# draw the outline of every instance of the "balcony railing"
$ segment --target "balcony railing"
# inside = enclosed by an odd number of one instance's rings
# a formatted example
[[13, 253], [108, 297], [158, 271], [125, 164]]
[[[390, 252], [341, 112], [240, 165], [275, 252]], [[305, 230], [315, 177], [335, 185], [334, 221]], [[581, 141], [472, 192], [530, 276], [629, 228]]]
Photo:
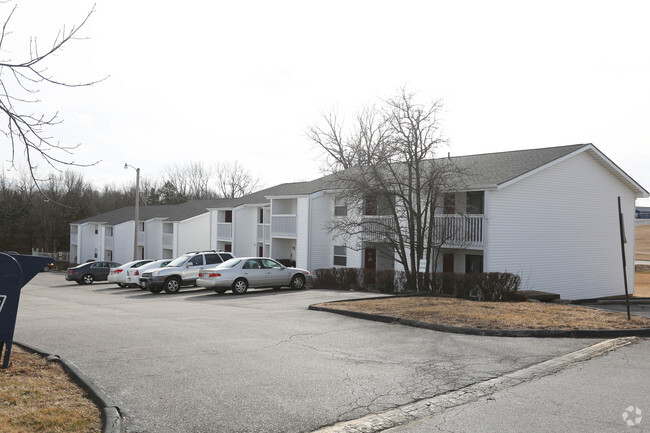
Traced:
[[284, 237], [295, 238], [297, 235], [297, 217], [294, 215], [273, 215], [271, 221], [271, 232], [272, 236], [277, 237]]
[[378, 243], [385, 242], [389, 236], [394, 238], [394, 234], [396, 230], [395, 218], [391, 216], [362, 216], [362, 240], [366, 242], [371, 242]]
[[78, 241], [78, 233], [71, 233], [70, 236], [70, 243], [76, 245], [77, 245]]
[[[434, 218], [434, 238], [435, 242], [449, 248], [479, 248], [483, 247], [483, 227], [484, 219], [483, 215], [436, 215]], [[386, 241], [390, 238], [394, 239], [397, 228], [394, 217], [389, 216], [364, 216], [362, 222], [362, 239], [367, 242], [381, 243]]]
[[460, 248], [479, 247], [483, 247], [483, 229], [484, 219], [483, 215], [439, 215], [434, 217], [435, 219], [434, 237], [437, 242], [441, 242], [443, 246]]
[[232, 223], [217, 223], [217, 239], [222, 240], [231, 240], [232, 238]]
[[257, 223], [257, 242], [269, 243], [270, 241], [270, 224]]
[[113, 249], [114, 241], [114, 237], [112, 236], [105, 236], [104, 239], [104, 248], [107, 249], [111, 250]]
[[173, 233], [163, 233], [162, 236], [162, 248], [167, 249], [173, 249]]

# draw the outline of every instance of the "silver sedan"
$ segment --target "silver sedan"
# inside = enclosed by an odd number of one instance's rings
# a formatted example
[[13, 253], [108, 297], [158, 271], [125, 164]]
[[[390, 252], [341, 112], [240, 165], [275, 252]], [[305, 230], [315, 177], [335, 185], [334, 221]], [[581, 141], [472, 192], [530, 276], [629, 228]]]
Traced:
[[270, 258], [246, 257], [230, 259], [214, 268], [202, 270], [196, 282], [197, 286], [212, 288], [218, 293], [224, 293], [228, 290], [232, 290], [236, 294], [243, 294], [250, 288], [259, 288], [268, 287], [277, 288], [288, 286], [294, 289], [304, 289], [311, 281], [310, 273], [306, 270], [297, 268], [287, 267]]

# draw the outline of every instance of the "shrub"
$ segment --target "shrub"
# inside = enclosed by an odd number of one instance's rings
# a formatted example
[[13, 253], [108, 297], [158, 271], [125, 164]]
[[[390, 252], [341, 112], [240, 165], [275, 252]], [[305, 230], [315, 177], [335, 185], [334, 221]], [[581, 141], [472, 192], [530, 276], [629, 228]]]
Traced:
[[359, 270], [352, 268], [334, 268], [328, 268], [316, 269], [314, 273], [315, 279], [313, 283], [314, 287], [329, 288], [358, 289], [359, 285]]
[[429, 276], [429, 282], [432, 293], [440, 295], [449, 295], [463, 299], [473, 299], [489, 301], [512, 301], [521, 300], [525, 297], [518, 293], [521, 283], [521, 278], [516, 274], [495, 272], [493, 273], [463, 274], [441, 273], [434, 273]]
[[518, 291], [521, 285], [521, 276], [509, 273], [493, 272], [491, 273], [476, 274], [481, 276], [477, 284], [477, 298], [487, 301], [513, 301], [522, 300], [525, 298]]

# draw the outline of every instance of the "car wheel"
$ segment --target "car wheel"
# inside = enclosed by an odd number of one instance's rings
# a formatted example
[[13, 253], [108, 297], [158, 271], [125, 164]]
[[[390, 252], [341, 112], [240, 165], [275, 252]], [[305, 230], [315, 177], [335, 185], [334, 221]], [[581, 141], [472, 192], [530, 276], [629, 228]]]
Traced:
[[216, 289], [214, 289], [215, 292], [221, 294], [225, 293], [228, 289], [220, 288]]
[[246, 280], [242, 278], [238, 279], [233, 283], [232, 290], [233, 293], [239, 295], [246, 293], [246, 292], [248, 288], [248, 284]]
[[82, 278], [83, 285], [84, 284], [92, 284], [94, 280], [94, 278], [92, 274], [85, 274]]
[[148, 290], [152, 293], [160, 293], [162, 290], [163, 289], [158, 287], [156, 288], [149, 288]]
[[303, 289], [305, 286], [306, 281], [304, 276], [301, 274], [296, 274], [292, 279], [290, 285], [292, 289], [297, 289], [295, 290]]
[[171, 277], [166, 280], [164, 284], [164, 288], [165, 292], [172, 294], [177, 293], [179, 292], [181, 285], [181, 280], [176, 277]]

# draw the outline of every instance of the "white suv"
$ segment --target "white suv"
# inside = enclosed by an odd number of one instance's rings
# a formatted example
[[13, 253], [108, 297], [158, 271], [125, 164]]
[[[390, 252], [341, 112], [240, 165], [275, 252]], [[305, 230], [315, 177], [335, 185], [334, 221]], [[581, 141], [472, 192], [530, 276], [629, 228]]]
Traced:
[[230, 252], [218, 252], [213, 250], [211, 251], [190, 252], [175, 259], [163, 268], [148, 270], [143, 273], [139, 279], [140, 285], [153, 293], [158, 293], [164, 289], [166, 293], [177, 293], [182, 286], [195, 285], [200, 272], [204, 268], [212, 267], [234, 257]]

